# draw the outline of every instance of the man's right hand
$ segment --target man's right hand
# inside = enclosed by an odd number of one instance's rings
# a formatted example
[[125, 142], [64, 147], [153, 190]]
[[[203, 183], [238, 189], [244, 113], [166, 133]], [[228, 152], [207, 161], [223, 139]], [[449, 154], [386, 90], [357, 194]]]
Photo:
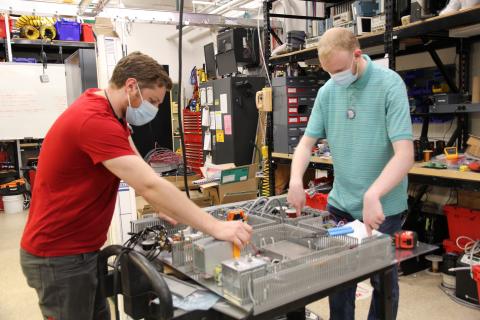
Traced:
[[297, 182], [299, 183], [291, 182], [290, 184], [288, 193], [287, 198], [287, 202], [295, 208], [297, 212], [297, 216], [300, 216], [303, 208], [305, 205], [306, 199], [306, 195], [303, 186], [303, 182]]
[[252, 227], [245, 223], [241, 221], [217, 221], [211, 235], [215, 238], [219, 240], [229, 241], [240, 247], [244, 247], [251, 239]]

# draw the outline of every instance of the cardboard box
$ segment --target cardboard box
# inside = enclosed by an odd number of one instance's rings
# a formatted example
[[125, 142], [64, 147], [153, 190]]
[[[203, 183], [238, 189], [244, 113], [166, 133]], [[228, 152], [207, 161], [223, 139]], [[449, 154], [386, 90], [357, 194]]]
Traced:
[[474, 136], [475, 135], [470, 135], [469, 139], [467, 140], [467, 144], [468, 146], [465, 152], [472, 156], [478, 158], [480, 158], [480, 137]]
[[116, 31], [111, 19], [109, 18], [100, 17], [96, 17], [94, 27], [93, 25], [93, 30], [96, 36], [101, 35], [108, 37], [117, 37], [118, 39], [118, 35]]
[[[179, 189], [183, 191], [185, 189], [183, 176], [164, 176], [161, 178], [163, 178], [172, 183]], [[199, 189], [199, 186], [193, 184], [193, 181], [197, 180], [201, 178], [199, 175], [195, 174], [196, 175], [191, 175], [187, 176], [187, 182], [189, 189]]]
[[211, 183], [200, 186], [201, 191], [212, 199], [213, 205], [216, 205], [230, 203], [241, 201], [251, 200], [257, 198], [258, 190], [258, 182], [255, 176], [257, 167], [256, 163], [248, 166], [248, 176], [247, 180], [236, 182], [232, 182], [224, 184], [215, 183]]
[[458, 206], [467, 208], [471, 209], [480, 210], [480, 192], [471, 191], [465, 190], [458, 190]]

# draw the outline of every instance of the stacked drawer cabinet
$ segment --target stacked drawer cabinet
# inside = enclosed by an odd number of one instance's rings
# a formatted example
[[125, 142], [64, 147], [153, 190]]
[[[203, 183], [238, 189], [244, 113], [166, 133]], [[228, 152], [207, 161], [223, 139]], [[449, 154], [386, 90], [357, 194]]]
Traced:
[[328, 74], [323, 73], [319, 73], [318, 76], [288, 77], [283, 77], [273, 78], [272, 84], [273, 90], [273, 112], [274, 134], [274, 152], [285, 153], [293, 153], [296, 146], [304, 134], [319, 88], [329, 79]]
[[186, 109], [183, 112], [183, 125], [185, 144], [185, 150], [187, 161], [187, 166], [193, 171], [197, 173], [201, 174], [200, 168], [203, 166], [203, 154], [202, 133], [201, 112], [193, 112]]

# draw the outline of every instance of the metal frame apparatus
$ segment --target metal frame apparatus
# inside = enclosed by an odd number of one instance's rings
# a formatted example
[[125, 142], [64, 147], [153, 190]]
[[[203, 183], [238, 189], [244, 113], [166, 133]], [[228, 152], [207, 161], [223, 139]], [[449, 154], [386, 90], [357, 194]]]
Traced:
[[257, 315], [278, 307], [287, 302], [293, 301], [370, 272], [391, 266], [394, 260], [390, 237], [378, 237], [366, 239], [360, 243], [354, 238], [346, 236], [330, 237], [322, 227], [327, 222], [325, 212], [307, 209], [309, 215], [295, 222], [299, 226], [269, 220], [264, 216], [275, 217], [269, 211], [277, 205], [282, 207], [287, 202], [284, 197], [260, 198], [254, 201], [250, 201], [216, 207], [207, 208], [208, 212], [220, 219], [225, 219], [227, 212], [233, 209], [244, 209], [248, 214], [248, 221], [260, 221], [260, 224], [252, 223], [254, 228], [250, 245], [243, 249], [239, 258], [234, 259], [231, 244], [198, 234], [191, 236], [182, 234], [172, 245], [172, 259], [164, 258], [164, 262], [170, 263], [173, 267], [210, 290], [220, 295], [243, 310]]
[[[428, 19], [419, 23], [398, 27], [393, 26], [394, 21], [395, 1], [391, 0], [385, 0], [385, 32], [375, 33], [359, 36], [358, 39], [362, 48], [371, 48], [383, 46], [383, 52], [374, 54], [373, 57], [381, 57], [388, 53], [389, 67], [394, 70], [396, 66], [396, 56], [428, 51], [452, 92], [469, 93], [469, 72], [470, 50], [472, 41], [478, 37], [453, 38], [448, 32], [452, 29], [480, 23], [480, 8], [476, 7], [462, 11], [456, 14]], [[269, 62], [268, 67], [272, 70], [273, 66], [317, 58], [317, 51], [315, 47], [285, 54], [275, 57], [270, 57], [270, 35], [266, 32], [264, 37], [265, 61]], [[460, 150], [465, 150], [469, 127], [469, 112], [452, 112], [457, 118], [457, 127], [446, 146], [451, 146], [456, 142]], [[458, 75], [459, 83], [449, 77], [445, 67], [438, 55], [436, 49], [455, 47], [460, 57]], [[269, 121], [267, 125], [267, 144], [269, 148], [269, 157], [270, 165], [273, 169], [276, 165], [272, 158], [271, 151], [273, 147], [273, 122]], [[273, 1], [264, 1], [264, 30], [268, 30], [270, 18], [274, 16], [271, 12]], [[421, 140], [427, 140], [430, 114], [415, 114], [423, 117]], [[423, 41], [423, 45], [412, 46], [401, 50], [400, 45], [401, 40], [416, 38]], [[270, 190], [273, 195], [275, 180], [274, 170], [270, 170], [269, 175], [271, 186]], [[324, 1], [328, 7], [344, 1]], [[315, 17], [304, 16], [302, 19], [310, 20]], [[300, 19], [301, 17], [295, 15], [294, 19]]]

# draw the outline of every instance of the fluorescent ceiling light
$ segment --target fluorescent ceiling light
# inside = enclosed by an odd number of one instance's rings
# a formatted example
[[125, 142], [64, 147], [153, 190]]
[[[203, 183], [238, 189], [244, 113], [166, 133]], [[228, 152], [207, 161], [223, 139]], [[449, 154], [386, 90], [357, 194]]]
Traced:
[[231, 10], [223, 14], [223, 16], [231, 18], [237, 18], [242, 17], [246, 14], [245, 13], [244, 11], [236, 10]]
[[248, 2], [245, 4], [240, 6], [240, 8], [247, 9], [257, 9], [261, 7], [262, 6], [262, 2], [258, 0], [253, 0], [255, 1]]

